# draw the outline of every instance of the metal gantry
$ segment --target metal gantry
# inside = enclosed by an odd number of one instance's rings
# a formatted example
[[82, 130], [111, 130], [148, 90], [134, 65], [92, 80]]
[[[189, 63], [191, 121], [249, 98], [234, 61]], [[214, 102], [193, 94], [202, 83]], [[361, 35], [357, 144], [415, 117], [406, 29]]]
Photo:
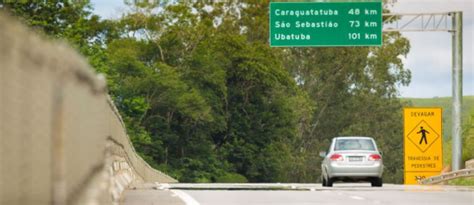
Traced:
[[452, 170], [454, 171], [462, 169], [462, 143], [461, 130], [462, 85], [462, 18], [463, 14], [460, 10], [455, 12], [433, 13], [389, 13], [383, 14], [385, 23], [383, 31], [387, 32], [450, 32], [452, 35]]
[[440, 31], [451, 32], [454, 30], [449, 26], [451, 25], [449, 19], [452, 13], [448, 12], [441, 13], [389, 13], [383, 14], [384, 18], [384, 23], [389, 23], [384, 25], [383, 32], [390, 32], [394, 31], [403, 32], [423, 32], [434, 31], [438, 32]]

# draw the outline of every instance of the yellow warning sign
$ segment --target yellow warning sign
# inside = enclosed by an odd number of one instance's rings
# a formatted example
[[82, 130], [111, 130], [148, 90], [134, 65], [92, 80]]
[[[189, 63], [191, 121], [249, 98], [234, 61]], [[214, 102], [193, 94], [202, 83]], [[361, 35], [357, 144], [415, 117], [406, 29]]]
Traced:
[[404, 150], [405, 184], [417, 184], [417, 181], [431, 176], [440, 174], [442, 169], [442, 108], [404, 108]]
[[439, 175], [439, 172], [405, 172], [405, 176], [404, 174], [405, 180], [405, 184], [418, 184], [418, 180], [422, 180], [428, 178], [432, 176], [436, 176]]

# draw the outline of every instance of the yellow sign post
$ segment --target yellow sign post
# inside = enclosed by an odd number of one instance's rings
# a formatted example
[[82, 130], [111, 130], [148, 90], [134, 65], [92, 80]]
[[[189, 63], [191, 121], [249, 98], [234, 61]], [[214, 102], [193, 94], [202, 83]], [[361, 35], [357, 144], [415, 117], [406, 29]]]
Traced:
[[442, 146], [443, 142], [442, 135], [442, 108], [404, 108], [404, 178], [405, 184], [418, 184], [417, 181], [432, 176], [440, 174], [442, 169]]

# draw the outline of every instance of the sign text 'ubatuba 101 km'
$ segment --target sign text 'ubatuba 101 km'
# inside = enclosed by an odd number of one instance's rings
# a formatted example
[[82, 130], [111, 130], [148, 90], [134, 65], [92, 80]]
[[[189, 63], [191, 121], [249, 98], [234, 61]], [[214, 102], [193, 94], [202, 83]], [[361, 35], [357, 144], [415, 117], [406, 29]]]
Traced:
[[270, 2], [270, 46], [275, 47], [281, 47], [340, 46], [382, 46], [382, 1], [376, 1], [356, 2]]

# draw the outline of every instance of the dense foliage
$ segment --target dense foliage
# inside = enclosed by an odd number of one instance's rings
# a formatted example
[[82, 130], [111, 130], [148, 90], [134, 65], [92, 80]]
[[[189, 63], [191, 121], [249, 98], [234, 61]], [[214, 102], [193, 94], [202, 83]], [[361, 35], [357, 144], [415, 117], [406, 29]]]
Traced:
[[117, 20], [103, 20], [92, 14], [90, 3], [60, 3], [44, 1], [36, 3], [13, 3], [0, 1], [0, 8], [20, 17], [24, 22], [53, 37], [66, 39], [88, 58], [92, 66], [98, 71], [106, 74], [110, 92], [125, 121], [130, 136], [138, 152], [153, 166], [185, 182], [319, 182], [320, 164], [319, 151], [326, 149], [332, 137], [343, 135], [362, 135], [374, 137], [384, 153], [386, 168], [384, 177], [387, 182], [401, 182], [403, 177], [401, 104], [398, 98], [397, 86], [409, 84], [411, 74], [403, 65], [401, 58], [409, 52], [409, 42], [398, 33], [384, 34], [384, 45], [380, 47], [328, 48], [270, 48], [268, 44], [268, 4], [258, 1], [218, 3], [128, 3], [130, 10]]

